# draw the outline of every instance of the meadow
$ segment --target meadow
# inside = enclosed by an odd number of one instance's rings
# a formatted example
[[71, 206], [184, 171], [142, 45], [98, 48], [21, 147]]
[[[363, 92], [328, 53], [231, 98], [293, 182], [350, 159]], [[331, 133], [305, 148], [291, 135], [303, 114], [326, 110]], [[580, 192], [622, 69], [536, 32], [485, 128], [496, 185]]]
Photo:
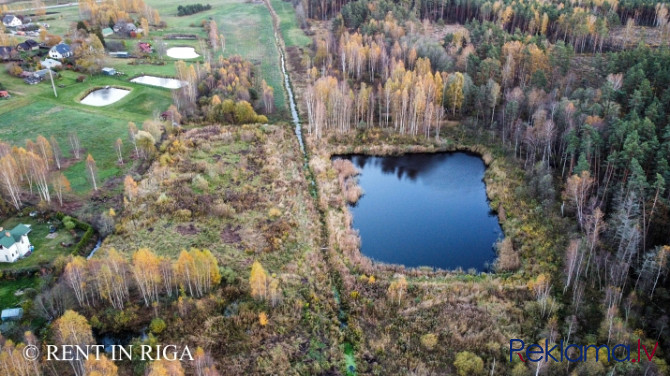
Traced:
[[0, 308], [4, 309], [18, 306], [24, 298], [20, 292], [17, 296], [17, 291], [32, 288], [30, 289], [36, 288], [39, 284], [39, 277], [33, 276], [31, 277], [23, 278], [16, 280], [3, 280], [0, 286]]
[[270, 0], [271, 5], [277, 14], [280, 20], [279, 26], [286, 45], [286, 47], [305, 47], [311, 44], [312, 42], [311, 38], [307, 36], [299, 26], [297, 20], [294, 9], [291, 2], [287, 2], [280, 0]]
[[[267, 8], [263, 2], [248, 2], [244, 0], [218, 0], [205, 2], [213, 6], [211, 10], [181, 17], [176, 16], [177, 7], [183, 3], [178, 0], [147, 0], [148, 4], [159, 11], [162, 19], [168, 24], [168, 28], [153, 35], [161, 35], [178, 33], [189, 34], [195, 34], [203, 38], [207, 38], [201, 25], [203, 21], [215, 20], [220, 32], [225, 36], [225, 46], [224, 57], [239, 55], [253, 63], [260, 78], [258, 82], [260, 87], [260, 79], [264, 79], [274, 90], [276, 109], [287, 109], [285, 93], [282, 88], [283, 80], [280, 67], [279, 52], [275, 42], [271, 16]], [[310, 43], [310, 39], [299, 28], [295, 19], [295, 13], [290, 3], [284, 3], [280, 1], [271, 2], [281, 19], [281, 29], [288, 46], [298, 45], [303, 46]], [[199, 48], [191, 41], [165, 41], [169, 44], [174, 43], [180, 45], [190, 45]], [[222, 50], [214, 51], [214, 56], [218, 56]]]
[[[49, 139], [52, 135], [56, 138], [66, 159], [70, 159], [66, 164], [64, 173], [69, 180], [75, 193], [84, 194], [91, 190], [91, 185], [87, 179], [84, 160], [73, 160], [69, 146], [68, 136], [70, 132], [76, 132], [81, 142], [84, 158], [89, 152], [97, 162], [99, 180], [103, 181], [114, 176], [121, 176], [132, 164], [119, 165], [114, 147], [117, 138], [121, 138], [124, 143], [123, 155], [127, 159], [131, 156], [132, 147], [127, 137], [127, 125], [130, 120], [140, 125], [143, 121], [154, 117], [171, 104], [171, 95], [169, 90], [127, 82], [128, 77], [118, 77], [100, 76], [88, 77], [83, 83], [75, 82], [78, 74], [65, 70], [55, 83], [64, 87], [57, 87], [58, 97], [54, 97], [50, 82], [46, 81], [34, 86], [26, 85], [21, 79], [8, 76], [6, 72], [0, 73], [3, 84], [13, 95], [11, 99], [0, 103], [0, 139], [15, 145], [24, 145], [26, 139], [35, 139], [39, 134]], [[79, 100], [93, 87], [103, 87], [109, 85], [123, 86], [132, 89], [131, 93], [116, 103], [102, 107], [93, 107], [80, 104]]]
[[[168, 90], [129, 83], [128, 79], [144, 74], [170, 77], [175, 75], [174, 59], [166, 57], [163, 65], [137, 64], [135, 59], [108, 58], [104, 64], [126, 74], [120, 77], [94, 76], [81, 83], [75, 81], [78, 74], [65, 71], [55, 83], [63, 88], [58, 88], [58, 99], [54, 97], [48, 81], [33, 86], [27, 85], [20, 79], [9, 76], [3, 69], [0, 73], [0, 81], [14, 96], [8, 101], [0, 102], [0, 140], [23, 145], [28, 138], [35, 139], [40, 133], [46, 137], [55, 136], [64, 151], [65, 157], [69, 159], [68, 134], [73, 130], [77, 131], [86, 153], [91, 153], [96, 160], [101, 181], [124, 174], [129, 167], [117, 165], [113, 144], [120, 137], [124, 142], [124, 155], [130, 156], [130, 146], [127, 140], [127, 122], [132, 121], [138, 124], [166, 109], [172, 101]], [[202, 25], [203, 21], [215, 20], [226, 41], [224, 56], [239, 55], [253, 63], [256, 68], [257, 86], [263, 79], [274, 88], [275, 107], [281, 111], [287, 108], [278, 50], [275, 42], [270, 13], [263, 2], [248, 3], [243, 0], [219, 0], [211, 2], [212, 10], [178, 18], [177, 7], [183, 3], [177, 0], [147, 0], [148, 4], [158, 10], [168, 27], [161, 30], [151, 30], [148, 40], [163, 38], [169, 34], [192, 34], [202, 38], [207, 37]], [[113, 84], [120, 85], [133, 89], [132, 93], [118, 102], [104, 107], [90, 107], [77, 103], [85, 91], [94, 86], [104, 86]], [[275, 0], [272, 4], [280, 18], [280, 26], [287, 46], [305, 46], [311, 41], [297, 25], [294, 10], [290, 4]], [[64, 35], [79, 18], [78, 6], [51, 9], [42, 20], [50, 24], [50, 33]], [[83, 194], [90, 191], [91, 185], [87, 180], [83, 161], [72, 161], [65, 172], [76, 193]], [[202, 46], [197, 40], [164, 40], [167, 48], [177, 46], [192, 46], [203, 56]], [[187, 61], [188, 63], [203, 62], [203, 57]], [[27, 6], [27, 2], [15, 2], [13, 6]], [[131, 46], [135, 41], [126, 40], [126, 45]], [[214, 57], [221, 53], [219, 49], [213, 53]]]

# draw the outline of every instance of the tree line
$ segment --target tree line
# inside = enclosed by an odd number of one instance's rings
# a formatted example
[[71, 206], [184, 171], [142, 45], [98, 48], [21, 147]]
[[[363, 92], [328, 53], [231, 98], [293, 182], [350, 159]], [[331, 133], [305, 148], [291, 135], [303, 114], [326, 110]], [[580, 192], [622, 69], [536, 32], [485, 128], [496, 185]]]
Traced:
[[204, 120], [226, 124], [267, 123], [267, 117], [258, 114], [251, 103], [260, 102], [261, 108], [268, 114], [274, 110], [274, 89], [263, 80], [261, 84], [261, 92], [260, 97], [252, 82], [252, 64], [238, 56], [227, 58], [220, 56], [218, 60], [203, 64], [187, 65], [181, 61], [176, 63], [177, 75], [179, 79], [189, 84], [175, 91], [173, 95], [178, 110], [193, 120]]
[[175, 261], [168, 257], [159, 257], [149, 249], [143, 248], [134, 252], [129, 262], [125, 256], [112, 248], [102, 253], [103, 257], [97, 257], [89, 260], [76, 256], [65, 266], [63, 278], [75, 297], [80, 307], [95, 307], [104, 302], [119, 310], [123, 310], [126, 303], [130, 301], [132, 291], [138, 292], [146, 306], [149, 307], [158, 302], [161, 297], [177, 296], [181, 293], [198, 298], [207, 294], [222, 281], [217, 261], [210, 251], [197, 249], [183, 250]]
[[177, 15], [180, 16], [191, 15], [199, 12], [206, 11], [211, 9], [211, 5], [209, 4], [203, 5], [199, 3], [195, 4], [190, 4], [185, 6], [179, 5], [177, 8]]

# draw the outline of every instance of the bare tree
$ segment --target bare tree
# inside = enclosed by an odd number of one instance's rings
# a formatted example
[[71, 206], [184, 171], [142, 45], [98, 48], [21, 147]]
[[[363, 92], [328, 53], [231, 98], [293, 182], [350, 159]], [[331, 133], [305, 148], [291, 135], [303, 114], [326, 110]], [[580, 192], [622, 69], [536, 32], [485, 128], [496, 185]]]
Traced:
[[81, 157], [81, 150], [80, 141], [75, 131], [69, 133], [69, 140], [71, 148], [72, 155], [73, 155], [75, 159], [79, 160]]
[[0, 159], [0, 183], [7, 198], [18, 211], [22, 205], [21, 196], [21, 192], [19, 183], [20, 179], [18, 166], [13, 156], [8, 154], [1, 158]]
[[88, 175], [89, 178], [92, 184], [95, 191], [97, 191], [98, 188], [97, 183], [97, 168], [96, 163], [91, 154], [88, 154], [86, 161], [86, 167]]
[[61, 170], [62, 151], [59, 145], [59, 144], [54, 136], [50, 136], [50, 142], [53, 156], [57, 169]]

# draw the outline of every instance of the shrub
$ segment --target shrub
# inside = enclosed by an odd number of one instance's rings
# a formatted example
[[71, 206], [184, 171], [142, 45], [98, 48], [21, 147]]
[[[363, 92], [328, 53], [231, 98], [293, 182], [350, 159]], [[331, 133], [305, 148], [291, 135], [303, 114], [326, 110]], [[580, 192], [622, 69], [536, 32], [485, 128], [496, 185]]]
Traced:
[[281, 210], [275, 207], [272, 208], [268, 210], [268, 217], [272, 220], [274, 220], [280, 217], [282, 213]]
[[150, 324], [150, 329], [151, 333], [155, 334], [159, 334], [163, 332], [166, 328], [167, 326], [165, 322], [160, 318], [153, 318]]
[[73, 221], [73, 220], [70, 216], [67, 216], [63, 217], [63, 224], [66, 230], [71, 231], [75, 229], [76, 225]]
[[187, 221], [191, 219], [192, 214], [190, 210], [186, 209], [180, 209], [175, 212], [174, 215], [178, 220]]
[[480, 357], [473, 353], [468, 351], [464, 351], [458, 353], [455, 360], [454, 365], [456, 367], [458, 375], [461, 376], [482, 375], [483, 373], [484, 365], [483, 361]]
[[14, 63], [11, 63], [7, 69], [8, 73], [12, 76], [16, 76], [16, 77], [20, 76], [23, 72], [23, 70], [18, 64]]
[[498, 259], [496, 265], [497, 269], [501, 271], [513, 271], [519, 268], [520, 264], [519, 254], [514, 250], [513, 245], [511, 238], [507, 237], [502, 240], [495, 245], [498, 251]]
[[428, 350], [432, 350], [437, 345], [437, 341], [438, 339], [436, 335], [432, 333], [429, 333], [422, 336], [421, 336], [420, 340], [423, 347]]
[[356, 203], [364, 193], [362, 188], [358, 185], [354, 184], [346, 188], [346, 191], [345, 196], [347, 201], [352, 205]]
[[177, 8], [178, 12], [178, 16], [180, 16], [191, 15], [199, 12], [206, 11], [211, 9], [211, 4], [203, 5], [199, 3], [198, 3], [196, 4], [192, 4], [184, 6], [179, 5]]
[[193, 179], [193, 183], [196, 188], [201, 190], [203, 191], [207, 191], [209, 187], [209, 183], [207, 181], [203, 176], [198, 174]]
[[212, 214], [219, 217], [226, 218], [232, 218], [236, 213], [235, 209], [230, 205], [226, 203], [216, 203], [212, 208]]

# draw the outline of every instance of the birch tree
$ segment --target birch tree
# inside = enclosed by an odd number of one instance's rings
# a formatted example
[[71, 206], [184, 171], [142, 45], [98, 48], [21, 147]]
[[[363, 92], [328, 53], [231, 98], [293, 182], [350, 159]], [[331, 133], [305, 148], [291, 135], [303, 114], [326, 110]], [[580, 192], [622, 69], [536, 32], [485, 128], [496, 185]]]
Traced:
[[97, 168], [96, 163], [91, 154], [88, 154], [86, 161], [86, 166], [87, 174], [93, 186], [95, 192], [98, 190], [97, 183]]
[[76, 132], [70, 132], [68, 137], [71, 149], [71, 152], [74, 158], [78, 160], [81, 158], [81, 150], [80, 141]]
[[157, 300], [158, 296], [158, 290], [161, 283], [161, 272], [159, 267], [160, 261], [158, 257], [150, 250], [146, 248], [141, 248], [133, 254], [132, 267], [133, 276], [142, 295], [144, 302], [147, 307]]
[[60, 148], [59, 144], [54, 136], [50, 136], [50, 143], [55, 164], [56, 164], [57, 169], [61, 170], [61, 162], [63, 157], [61, 148]]
[[16, 210], [19, 210], [22, 204], [20, 185], [20, 176], [18, 166], [13, 156], [8, 154], [1, 158], [0, 159], [0, 184], [2, 187], [6, 197]]

